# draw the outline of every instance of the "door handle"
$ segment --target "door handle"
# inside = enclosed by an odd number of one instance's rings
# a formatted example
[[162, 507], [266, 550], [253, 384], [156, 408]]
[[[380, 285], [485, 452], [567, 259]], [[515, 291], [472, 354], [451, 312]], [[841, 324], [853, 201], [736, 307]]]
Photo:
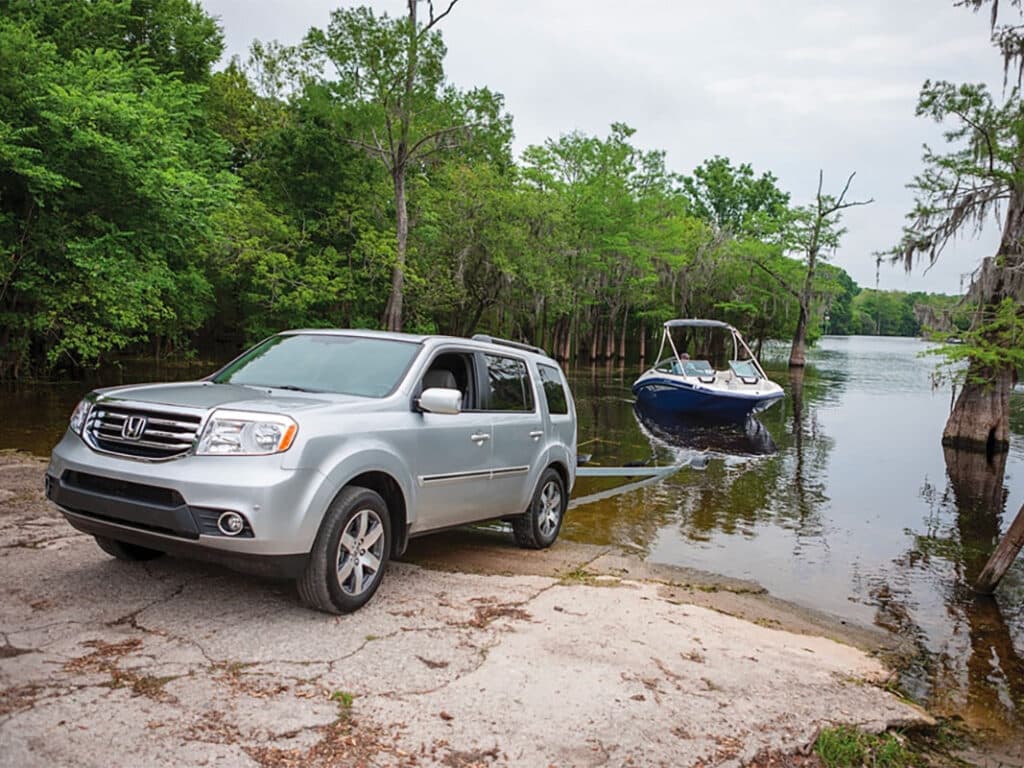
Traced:
[[484, 433], [475, 433], [470, 436], [471, 440], [475, 442], [481, 443], [490, 439], [490, 434]]
[[536, 430], [529, 433], [530, 438], [536, 441], [542, 437], [544, 433], [542, 430]]

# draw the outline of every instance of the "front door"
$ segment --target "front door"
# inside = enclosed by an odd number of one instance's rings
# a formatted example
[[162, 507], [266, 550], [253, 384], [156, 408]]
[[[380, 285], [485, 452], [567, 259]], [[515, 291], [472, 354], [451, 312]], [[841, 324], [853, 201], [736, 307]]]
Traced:
[[490, 414], [479, 409], [478, 380], [475, 370], [476, 355], [455, 350], [442, 350], [431, 360], [419, 385], [419, 390], [434, 387], [459, 389], [463, 396], [461, 412], [456, 414], [422, 413], [417, 443], [416, 472], [418, 511], [416, 520], [411, 529], [412, 533], [452, 526], [486, 517], [491, 498], [490, 479], [492, 462], [493, 436]]

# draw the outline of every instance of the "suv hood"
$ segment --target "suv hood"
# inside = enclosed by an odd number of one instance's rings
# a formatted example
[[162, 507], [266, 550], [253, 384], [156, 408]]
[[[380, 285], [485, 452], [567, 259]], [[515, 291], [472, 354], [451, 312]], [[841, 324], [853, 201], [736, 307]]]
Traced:
[[121, 399], [135, 402], [201, 409], [228, 407], [235, 409], [287, 413], [333, 405], [366, 405], [370, 402], [365, 398], [338, 394], [293, 392], [284, 390], [229, 384], [218, 384], [207, 381], [177, 383], [133, 385], [95, 390], [101, 400], [114, 400]]

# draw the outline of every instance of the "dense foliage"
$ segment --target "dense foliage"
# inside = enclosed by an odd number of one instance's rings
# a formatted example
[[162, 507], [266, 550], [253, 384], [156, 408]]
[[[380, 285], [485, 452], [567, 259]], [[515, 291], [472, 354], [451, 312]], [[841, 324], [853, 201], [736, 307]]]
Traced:
[[[363, 8], [336, 12], [326, 30], [314, 30], [297, 46], [255, 43], [248, 59], [213, 71], [222, 51], [221, 30], [191, 0], [94, 0], [90, 2], [9, 0], [0, 7], [0, 379], [89, 365], [115, 353], [148, 349], [157, 354], [220, 343], [233, 347], [287, 327], [393, 325], [395, 274], [401, 272], [400, 322], [408, 330], [468, 334], [478, 330], [534, 340], [564, 357], [604, 358], [638, 353], [668, 317], [707, 316], [733, 321], [755, 341], [792, 336], [808, 271], [793, 238], [801, 219], [773, 176], [716, 156], [685, 177], [667, 169], [663, 152], [638, 149], [626, 124], [613, 124], [605, 137], [568, 133], [512, 157], [512, 122], [500, 95], [483, 88], [457, 90], [443, 76], [444, 45], [431, 20], [390, 19]], [[809, 333], [918, 332], [910, 322], [883, 323], [845, 271], [820, 261], [813, 276]], [[400, 207], [407, 217], [403, 244]]]

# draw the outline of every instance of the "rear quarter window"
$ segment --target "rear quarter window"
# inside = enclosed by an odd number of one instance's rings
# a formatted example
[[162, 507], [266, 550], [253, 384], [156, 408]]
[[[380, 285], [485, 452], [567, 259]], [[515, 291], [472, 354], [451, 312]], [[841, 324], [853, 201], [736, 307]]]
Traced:
[[553, 415], [565, 415], [569, 414], [568, 400], [560, 372], [555, 367], [541, 364], [538, 367], [543, 388], [548, 405], [549, 413]]

